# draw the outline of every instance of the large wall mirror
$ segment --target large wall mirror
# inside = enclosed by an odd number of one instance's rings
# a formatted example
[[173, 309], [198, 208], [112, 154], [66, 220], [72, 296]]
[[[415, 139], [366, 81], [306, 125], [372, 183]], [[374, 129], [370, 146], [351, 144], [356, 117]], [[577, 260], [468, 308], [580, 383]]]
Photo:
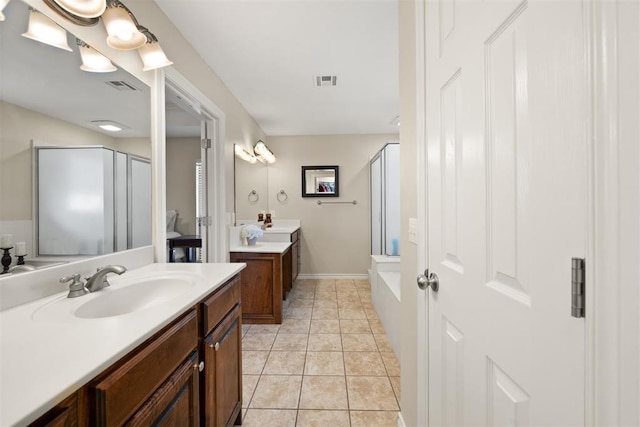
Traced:
[[236, 222], [253, 221], [257, 221], [257, 214], [260, 212], [267, 212], [269, 209], [269, 198], [268, 187], [269, 169], [268, 165], [260, 162], [250, 163], [235, 156], [234, 155], [235, 201]]
[[302, 197], [339, 197], [339, 166], [302, 166]]
[[[74, 35], [66, 35], [72, 51], [56, 48], [21, 36], [28, 28], [28, 6], [22, 2], [12, 1], [4, 10], [6, 20], [0, 24], [0, 192], [0, 234], [13, 234], [13, 242], [26, 241], [27, 260], [37, 254], [37, 215], [49, 215], [50, 211], [38, 212], [34, 187], [34, 142], [38, 145], [68, 147], [88, 146], [105, 148], [111, 152], [132, 155], [139, 159], [151, 158], [150, 123], [150, 92], [148, 86], [123, 70], [104, 73], [85, 72], [80, 69], [82, 63]], [[90, 193], [71, 194], [67, 185], [59, 185], [55, 195], [47, 194], [60, 202], [73, 199], [78, 214], [87, 209], [95, 199]], [[128, 229], [147, 230], [151, 236], [150, 205], [147, 215], [134, 215], [126, 219]], [[99, 253], [109, 253], [133, 247], [144, 246], [152, 242], [133, 239], [126, 245], [108, 245]], [[58, 171], [79, 182], [85, 179], [83, 168], [72, 166], [61, 166]], [[117, 132], [107, 131], [99, 126], [106, 124], [117, 124], [123, 129]], [[121, 181], [105, 177], [104, 185], [122, 185]], [[104, 211], [116, 221], [125, 221], [124, 217]], [[135, 176], [141, 170], [133, 165], [131, 171]]]

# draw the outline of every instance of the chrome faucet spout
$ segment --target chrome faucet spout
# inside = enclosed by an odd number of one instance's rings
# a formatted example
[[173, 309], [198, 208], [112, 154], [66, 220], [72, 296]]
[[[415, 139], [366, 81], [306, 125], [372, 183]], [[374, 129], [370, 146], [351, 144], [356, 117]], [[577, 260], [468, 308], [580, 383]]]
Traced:
[[92, 276], [86, 279], [87, 281], [85, 286], [90, 292], [94, 292], [99, 290], [110, 285], [107, 280], [107, 274], [114, 273], [120, 275], [127, 271], [127, 268], [121, 265], [109, 265], [97, 269], [96, 273]]

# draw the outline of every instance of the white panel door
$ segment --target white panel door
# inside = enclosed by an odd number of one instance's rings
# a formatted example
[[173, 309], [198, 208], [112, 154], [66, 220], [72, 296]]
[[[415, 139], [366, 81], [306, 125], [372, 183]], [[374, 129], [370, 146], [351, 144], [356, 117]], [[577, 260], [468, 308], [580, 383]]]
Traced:
[[571, 258], [586, 255], [586, 174], [587, 128], [586, 67], [583, 4], [578, 1], [471, 1], [443, 0], [425, 2], [426, 114], [428, 229], [428, 266], [440, 279], [439, 291], [428, 290], [429, 369], [428, 418], [431, 426], [493, 425], [500, 426], [584, 425], [584, 319], [571, 318]]

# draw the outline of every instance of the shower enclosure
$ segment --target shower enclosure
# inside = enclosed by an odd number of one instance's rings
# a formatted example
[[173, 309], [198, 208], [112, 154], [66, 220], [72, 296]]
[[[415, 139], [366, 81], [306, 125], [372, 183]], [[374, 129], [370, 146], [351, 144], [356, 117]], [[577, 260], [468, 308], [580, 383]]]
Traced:
[[371, 255], [378, 255], [399, 256], [400, 212], [400, 147], [398, 143], [387, 143], [370, 161], [371, 210]]

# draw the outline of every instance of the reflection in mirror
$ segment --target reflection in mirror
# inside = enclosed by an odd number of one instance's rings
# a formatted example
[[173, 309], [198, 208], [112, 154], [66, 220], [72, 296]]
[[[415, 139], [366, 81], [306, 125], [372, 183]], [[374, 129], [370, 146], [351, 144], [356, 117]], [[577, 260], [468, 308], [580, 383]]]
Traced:
[[258, 213], [262, 212], [264, 213], [269, 211], [268, 176], [269, 165], [259, 162], [251, 163], [234, 156], [235, 198], [236, 223], [239, 221], [257, 221]]
[[[6, 18], [0, 27], [0, 130], [0, 234], [11, 234], [13, 242], [25, 242], [26, 263], [36, 255], [37, 246], [35, 193], [33, 143], [49, 146], [98, 146], [117, 152], [135, 155], [147, 159], [151, 157], [150, 131], [150, 94], [147, 86], [126, 72], [91, 73], [80, 70], [81, 60], [74, 36], [68, 35], [72, 53], [20, 36], [26, 31], [28, 23], [28, 8], [23, 2], [13, 1], [3, 10]], [[58, 169], [59, 174], [67, 174], [76, 182], [86, 178], [80, 167], [68, 165]], [[143, 214], [143, 219], [126, 225], [151, 231], [150, 220]], [[132, 244], [112, 246], [103, 249], [107, 253], [147, 243], [132, 239]], [[121, 125], [122, 130], [112, 133], [98, 126], [107, 124]], [[57, 198], [73, 197], [63, 185]], [[89, 199], [83, 199], [79, 205], [86, 207]], [[112, 221], [124, 221], [120, 215]], [[51, 213], [51, 207], [43, 215]], [[95, 248], [99, 242], [92, 242]]]
[[338, 166], [302, 166], [302, 197], [339, 197], [339, 181]]

